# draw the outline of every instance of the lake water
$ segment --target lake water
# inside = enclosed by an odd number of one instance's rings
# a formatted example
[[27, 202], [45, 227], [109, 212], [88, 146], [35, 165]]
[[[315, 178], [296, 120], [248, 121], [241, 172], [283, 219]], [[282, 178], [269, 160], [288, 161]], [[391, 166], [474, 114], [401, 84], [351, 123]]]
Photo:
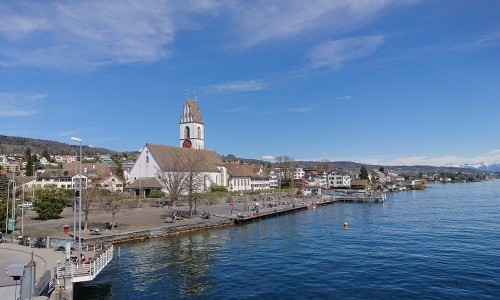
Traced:
[[[121, 250], [121, 257], [113, 260], [93, 282], [76, 284], [75, 299], [166, 299], [187, 298], [210, 299], [399, 299], [426, 298], [449, 299], [500, 299], [500, 180], [477, 183], [431, 185], [424, 191], [402, 192], [388, 195], [387, 204], [337, 204], [239, 226], [117, 245]], [[348, 230], [343, 228], [344, 219], [349, 222]]]

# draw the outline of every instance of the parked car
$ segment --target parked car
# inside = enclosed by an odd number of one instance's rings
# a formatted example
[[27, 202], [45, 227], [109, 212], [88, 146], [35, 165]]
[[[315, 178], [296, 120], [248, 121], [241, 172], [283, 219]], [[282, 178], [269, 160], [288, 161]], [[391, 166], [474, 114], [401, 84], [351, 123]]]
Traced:
[[21, 204], [17, 205], [18, 210], [19, 209], [22, 209], [24, 207], [25, 209], [30, 208], [33, 206], [32, 202], [24, 202], [24, 204]]

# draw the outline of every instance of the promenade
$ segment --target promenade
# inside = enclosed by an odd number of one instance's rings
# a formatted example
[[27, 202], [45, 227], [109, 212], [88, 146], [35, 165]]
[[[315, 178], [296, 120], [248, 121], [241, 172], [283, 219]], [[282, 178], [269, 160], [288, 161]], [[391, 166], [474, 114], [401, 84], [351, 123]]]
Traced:
[[[269, 198], [264, 201], [243, 201], [231, 203], [218, 203], [210, 205], [198, 205], [196, 209], [197, 213], [190, 218], [184, 218], [167, 223], [165, 219], [170, 219], [175, 211], [179, 211], [186, 216], [189, 209], [186, 205], [173, 207], [159, 206], [155, 200], [141, 200], [139, 207], [120, 211], [115, 217], [116, 227], [111, 230], [104, 225], [112, 219], [110, 213], [103, 213], [93, 212], [89, 215], [87, 229], [82, 231], [82, 240], [89, 243], [98, 242], [117, 242], [136, 239], [162, 236], [181, 232], [205, 229], [243, 223], [248, 220], [256, 220], [296, 211], [322, 205], [331, 204], [338, 202], [379, 202], [380, 199], [346, 198], [337, 198], [330, 196], [310, 197], [303, 198], [283, 197], [278, 200]], [[53, 239], [73, 239], [73, 217], [71, 208], [65, 208], [59, 219], [41, 221], [35, 219], [36, 213], [30, 209], [26, 215], [24, 221], [24, 233], [32, 238], [49, 236]], [[91, 234], [94, 228], [99, 228], [99, 235]], [[64, 233], [64, 226], [70, 226], [70, 232]], [[207, 219], [201, 217], [204, 212], [211, 217]], [[259, 210], [255, 210], [258, 204]]]

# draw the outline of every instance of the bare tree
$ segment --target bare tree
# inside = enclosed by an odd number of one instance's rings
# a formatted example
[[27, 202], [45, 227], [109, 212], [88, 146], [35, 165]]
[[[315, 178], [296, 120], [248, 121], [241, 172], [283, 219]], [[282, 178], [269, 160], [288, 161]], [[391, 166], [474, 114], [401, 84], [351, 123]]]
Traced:
[[107, 191], [99, 187], [89, 186], [82, 195], [83, 204], [84, 220], [84, 230], [88, 232], [89, 228], [87, 227], [88, 223], [89, 215], [96, 210], [99, 209], [99, 204], [98, 200], [106, 195]]
[[285, 186], [290, 186], [293, 180], [293, 173], [295, 166], [295, 162], [293, 158], [287, 155], [282, 155], [284, 156], [277, 156], [276, 159], [275, 166], [280, 169], [280, 171], [278, 175], [281, 177], [281, 184]]
[[111, 214], [112, 218], [109, 224], [112, 231], [115, 226], [116, 222], [115, 221], [115, 217], [121, 210], [129, 208], [130, 206], [127, 195], [124, 193], [112, 191], [104, 190], [102, 191], [106, 191], [101, 200], [100, 205], [103, 210]]
[[201, 164], [200, 157], [195, 155], [189, 157], [187, 164], [187, 175], [184, 182], [185, 189], [187, 196], [190, 217], [192, 217], [193, 211], [193, 206], [196, 207], [196, 203], [199, 197], [198, 198], [198, 193], [205, 190], [205, 176], [201, 172], [200, 168]]
[[203, 156], [199, 155], [198, 150], [192, 149], [190, 153], [183, 153], [188, 155], [177, 155], [174, 160], [170, 170], [167, 171], [158, 169], [157, 174], [158, 179], [172, 199], [172, 204], [178, 201], [182, 195], [186, 195], [189, 208], [189, 213], [192, 217], [193, 210], [193, 206], [196, 206], [196, 203], [199, 198], [198, 194], [206, 189], [205, 184], [205, 177], [202, 173], [203, 163]]
[[185, 185], [186, 177], [188, 176], [187, 172], [181, 171], [169, 171], [165, 172], [157, 169], [157, 177], [160, 182], [170, 196], [172, 201], [172, 205], [178, 201], [181, 196], [185, 191]]

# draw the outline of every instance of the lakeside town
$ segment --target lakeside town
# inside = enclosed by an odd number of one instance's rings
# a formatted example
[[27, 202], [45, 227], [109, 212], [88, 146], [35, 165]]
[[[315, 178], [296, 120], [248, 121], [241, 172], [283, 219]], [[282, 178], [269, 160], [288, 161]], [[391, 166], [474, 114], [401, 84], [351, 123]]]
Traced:
[[343, 162], [335, 163], [329, 161], [313, 162], [300, 162], [287, 155], [278, 156], [272, 161], [263, 161], [239, 159], [233, 154], [225, 156], [205, 148], [205, 124], [196, 99], [189, 99], [187, 94], [179, 122], [179, 146], [173, 146], [148, 143], [137, 153], [98, 153], [95, 148], [86, 146], [84, 152], [81, 138], [72, 138], [74, 155], [69, 154], [51, 153], [49, 148], [38, 153], [32, 152], [31, 147], [24, 147], [24, 153], [0, 154], [0, 188], [2, 203], [0, 210], [0, 224], [5, 233], [12, 232], [18, 213], [8, 215], [7, 199], [14, 199], [17, 207], [33, 208], [42, 220], [57, 218], [64, 208], [79, 201], [77, 194], [81, 193], [86, 212], [90, 210], [102, 210], [117, 213], [120, 200], [132, 200], [152, 198], [171, 206], [187, 204], [191, 215], [198, 205], [210, 203], [219, 197], [228, 200], [240, 198], [244, 195], [260, 195], [272, 192], [284, 193], [293, 197], [321, 196], [328, 190], [376, 192], [382, 193], [424, 189], [427, 183], [473, 182], [498, 178], [498, 173], [456, 168], [410, 168], [405, 172], [397, 172], [386, 166], [372, 166], [353, 163], [347, 165]]
[[[400, 173], [387, 166], [373, 166], [342, 162], [300, 162], [287, 155], [278, 156], [272, 161], [241, 160], [234, 155], [224, 156], [205, 148], [204, 123], [196, 100], [186, 98], [179, 124], [179, 146], [173, 146], [148, 143], [137, 153], [118, 154], [101, 153], [88, 146], [83, 152], [82, 138], [72, 137], [75, 155], [55, 153], [45, 149], [39, 154], [26, 145], [23, 153], [0, 154], [0, 228], [3, 233], [1, 241], [9, 242], [3, 248], [22, 253], [14, 244], [36, 248], [53, 248], [63, 250], [36, 254], [45, 258], [56, 271], [45, 270], [46, 277], [53, 278], [58, 282], [56, 289], [46, 280], [38, 279], [39, 294], [47, 294], [72, 296], [72, 283], [93, 280], [113, 258], [113, 243], [136, 239], [148, 238], [250, 222], [339, 202], [360, 202], [385, 203], [385, 193], [425, 189], [427, 183], [449, 183], [482, 181], [498, 178], [498, 173], [456, 168], [434, 168], [416, 167]], [[349, 226], [345, 220], [344, 229]]]

